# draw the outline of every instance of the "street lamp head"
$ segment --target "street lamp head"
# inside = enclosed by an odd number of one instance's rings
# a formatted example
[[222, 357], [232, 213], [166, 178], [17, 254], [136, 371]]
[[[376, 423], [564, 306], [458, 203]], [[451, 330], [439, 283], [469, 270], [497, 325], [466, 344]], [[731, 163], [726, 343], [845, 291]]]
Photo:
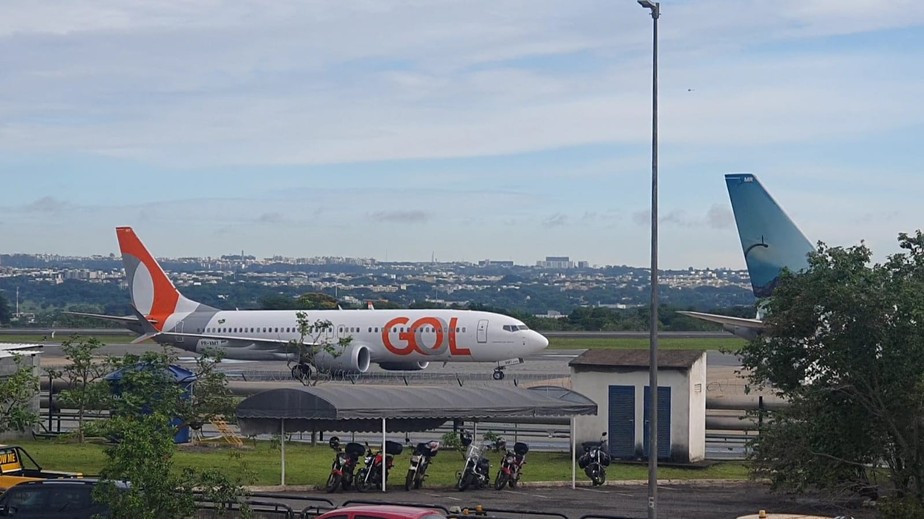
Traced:
[[637, 0], [638, 4], [645, 8], [650, 10], [653, 18], [658, 18], [660, 9], [659, 10], [660, 5], [659, 2], [655, 2], [651, 0]]

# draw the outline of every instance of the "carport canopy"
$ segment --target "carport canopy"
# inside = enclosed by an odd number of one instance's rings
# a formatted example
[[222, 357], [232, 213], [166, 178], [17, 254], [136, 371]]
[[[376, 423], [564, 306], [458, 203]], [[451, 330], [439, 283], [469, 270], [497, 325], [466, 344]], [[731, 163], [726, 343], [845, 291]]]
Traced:
[[414, 432], [435, 429], [447, 421], [456, 419], [473, 420], [512, 417], [573, 416], [597, 413], [597, 404], [581, 394], [560, 387], [548, 386], [526, 389], [508, 386], [451, 386], [339, 385], [329, 384], [315, 387], [298, 386], [268, 390], [249, 397], [238, 405], [236, 413], [242, 434], [246, 435], [279, 433], [282, 426], [286, 432], [311, 431], [341, 431], [374, 432], [382, 430], [383, 420], [387, 432]]

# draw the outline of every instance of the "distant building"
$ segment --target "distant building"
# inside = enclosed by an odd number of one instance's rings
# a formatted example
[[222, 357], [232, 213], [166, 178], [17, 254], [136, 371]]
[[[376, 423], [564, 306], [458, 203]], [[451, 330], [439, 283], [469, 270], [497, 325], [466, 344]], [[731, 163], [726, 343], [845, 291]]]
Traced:
[[574, 262], [568, 257], [559, 257], [549, 256], [551, 257], [546, 257], [544, 261], [538, 261], [536, 266], [540, 268], [557, 269], [570, 269], [574, 268]]
[[514, 267], [515, 265], [513, 261], [503, 260], [494, 260], [487, 259], [477, 262], [480, 267], [496, 266], [501, 267]]

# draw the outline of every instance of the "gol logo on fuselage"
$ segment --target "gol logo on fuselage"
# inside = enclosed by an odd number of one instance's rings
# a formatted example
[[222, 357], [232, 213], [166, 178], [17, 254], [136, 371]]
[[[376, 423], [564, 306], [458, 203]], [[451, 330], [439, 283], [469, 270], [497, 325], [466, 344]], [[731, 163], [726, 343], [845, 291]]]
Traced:
[[[416, 352], [426, 355], [434, 355], [442, 353], [447, 345], [451, 356], [459, 355], [471, 356], [470, 349], [458, 347], [456, 341], [456, 329], [458, 318], [452, 317], [448, 324], [441, 319], [434, 317], [423, 317], [406, 326], [410, 319], [406, 317], [398, 317], [391, 320], [382, 328], [381, 335], [385, 347], [391, 352], [397, 355], [408, 355]], [[397, 327], [397, 337], [400, 342], [396, 344], [392, 341], [391, 332]], [[422, 337], [425, 331], [434, 336], [432, 341]]]

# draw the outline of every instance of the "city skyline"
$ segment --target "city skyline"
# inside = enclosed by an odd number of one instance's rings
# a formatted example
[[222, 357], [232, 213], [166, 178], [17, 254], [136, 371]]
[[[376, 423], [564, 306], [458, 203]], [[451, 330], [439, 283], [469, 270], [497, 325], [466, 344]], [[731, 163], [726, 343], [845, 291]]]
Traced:
[[[131, 224], [155, 255], [167, 257], [218, 256], [229, 254], [366, 257], [396, 262], [508, 260], [527, 266], [547, 256], [565, 255], [597, 265], [649, 265], [651, 18], [635, 1], [504, 1], [260, 3], [115, 2], [106, 0], [53, 6], [24, 1], [10, 1], [0, 25], [0, 54], [6, 78], [0, 93], [0, 253], [83, 255], [118, 253], [114, 227]], [[660, 263], [662, 268], [745, 268], [722, 175], [731, 172], [754, 172], [812, 242], [850, 246], [865, 241], [878, 261], [898, 250], [896, 235], [918, 229], [924, 213], [915, 196], [924, 186], [917, 169], [924, 108], [911, 101], [924, 84], [919, 62], [924, 40], [924, 4], [900, 0], [885, 6], [865, 0], [663, 1], [660, 22]]]

